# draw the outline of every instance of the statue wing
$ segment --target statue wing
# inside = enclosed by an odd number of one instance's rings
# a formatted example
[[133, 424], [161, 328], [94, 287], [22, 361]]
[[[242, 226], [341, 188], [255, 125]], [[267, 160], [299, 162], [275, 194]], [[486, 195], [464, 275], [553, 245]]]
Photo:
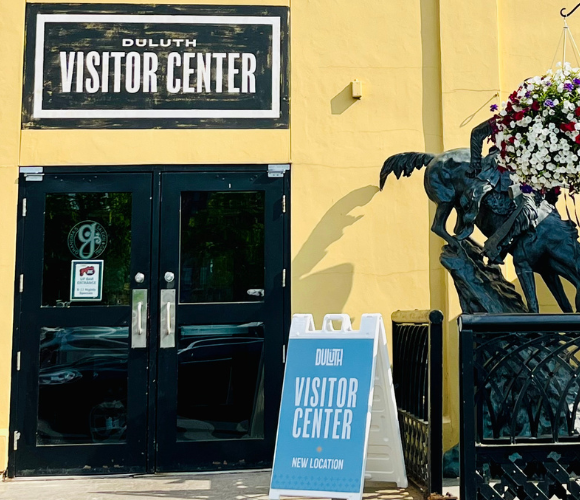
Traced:
[[407, 152], [391, 156], [384, 163], [380, 173], [380, 189], [382, 190], [389, 174], [394, 173], [398, 180], [403, 175], [409, 177], [414, 170], [418, 170], [429, 164], [436, 155], [428, 153]]

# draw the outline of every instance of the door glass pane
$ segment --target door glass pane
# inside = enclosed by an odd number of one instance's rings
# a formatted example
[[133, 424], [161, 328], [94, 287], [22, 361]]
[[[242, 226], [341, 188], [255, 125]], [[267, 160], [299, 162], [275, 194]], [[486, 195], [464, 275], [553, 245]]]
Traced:
[[182, 192], [181, 203], [180, 260], [180, 303], [262, 301], [264, 284], [264, 192], [195, 192]]
[[[84, 305], [128, 305], [130, 296], [131, 216], [132, 212], [132, 193], [68, 193], [68, 194], [46, 194], [42, 306], [66, 307]], [[93, 301], [71, 302], [71, 260], [103, 260], [102, 301]]]
[[126, 438], [127, 416], [127, 371], [129, 331], [127, 327], [112, 328], [83, 326], [67, 328], [41, 328], [40, 344], [39, 397], [38, 406], [37, 445], [45, 445], [124, 442]]
[[198, 441], [255, 438], [264, 438], [264, 361], [263, 357], [264, 327], [262, 323], [250, 323], [242, 325], [194, 325], [181, 327], [178, 351], [177, 435], [179, 441]]

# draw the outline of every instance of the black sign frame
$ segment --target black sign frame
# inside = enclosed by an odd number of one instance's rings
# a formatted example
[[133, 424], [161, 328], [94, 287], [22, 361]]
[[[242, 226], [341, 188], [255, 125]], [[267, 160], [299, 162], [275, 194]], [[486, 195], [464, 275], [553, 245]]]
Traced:
[[[185, 5], [75, 4], [44, 4], [27, 4], [22, 119], [22, 129], [68, 129], [72, 128], [95, 129], [208, 128], [229, 129], [252, 129], [289, 128], [289, 9], [285, 7], [259, 6]], [[268, 89], [270, 93], [209, 96], [205, 101], [198, 99], [195, 107], [190, 107], [189, 96], [180, 96], [181, 102], [174, 101], [165, 106], [162, 98], [148, 96], [142, 99], [143, 105], [137, 110], [139, 97], [121, 93], [117, 95], [108, 94], [106, 104], [95, 103], [94, 94], [86, 95], [73, 91], [67, 96], [66, 109], [59, 108], [59, 96], [54, 91], [57, 71], [60, 79], [62, 70], [49, 66], [44, 59], [37, 63], [37, 53], [46, 54], [45, 41], [50, 34], [44, 29], [50, 24], [45, 20], [59, 19], [63, 13], [71, 19], [80, 19], [78, 28], [63, 29], [57, 24], [51, 36], [79, 51], [91, 50], [91, 31], [99, 22], [88, 26], [90, 15], [99, 20], [111, 15], [118, 19], [129, 19], [128, 28], [120, 20], [115, 29], [121, 24], [123, 30], [141, 25], [149, 29], [158, 22], [150, 19], [163, 19], [165, 23], [172, 16], [181, 16], [171, 26], [190, 26], [188, 19], [217, 20], [223, 24], [222, 31], [211, 22], [206, 27], [200, 20], [196, 26], [209, 29], [223, 52], [225, 44], [232, 43], [234, 53], [240, 47], [256, 47], [264, 53], [266, 38], [270, 41], [268, 58], [264, 68], [258, 67], [256, 79], [267, 84], [255, 88]], [[37, 38], [37, 33], [43, 33], [41, 44]], [[48, 16], [37, 22], [39, 14]], [[51, 71], [53, 76], [52, 80], [45, 75]], [[135, 32], [135, 40], [139, 39], [139, 33]], [[148, 22], [134, 20], [147, 18]], [[271, 36], [267, 31], [271, 27]]]

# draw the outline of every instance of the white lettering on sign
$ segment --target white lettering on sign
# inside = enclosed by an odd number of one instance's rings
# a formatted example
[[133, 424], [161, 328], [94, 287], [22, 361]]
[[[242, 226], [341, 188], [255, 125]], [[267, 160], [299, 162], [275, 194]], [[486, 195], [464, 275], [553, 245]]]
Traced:
[[[174, 40], [170, 38], [165, 40], [165, 38], [156, 40], [150, 39], [127, 39], [125, 37], [122, 41], [122, 47], [130, 47], [134, 46], [141, 47], [148, 47], [152, 48], [161, 47], [167, 48], [174, 44], [179, 47], [184, 41], [183, 39], [178, 39]], [[197, 39], [186, 39], [185, 42], [185, 47], [197, 47]]]
[[239, 93], [240, 89], [235, 86], [234, 76], [240, 72], [236, 67], [235, 64], [236, 59], [239, 59], [240, 55], [239, 53], [228, 53], [228, 93]]
[[183, 56], [183, 93], [190, 93], [195, 92], [194, 88], [190, 86], [190, 77], [194, 74], [195, 69], [191, 67], [192, 63], [191, 61], [195, 58], [195, 53], [185, 53]]
[[75, 56], [75, 52], [69, 52], [67, 61], [67, 53], [61, 51], [60, 54], [61, 76], [62, 86], [62, 91], [67, 93], [71, 91], [73, 75], [73, 69]]
[[306, 457], [293, 457], [292, 460], [292, 467], [299, 468], [306, 468], [308, 465], [308, 460], [310, 460]]
[[306, 468], [327, 469], [342, 470], [344, 467], [344, 460], [342, 459], [313, 458], [304, 457], [292, 457], [292, 468]]
[[197, 56], [197, 92], [200, 93], [204, 91], [204, 86], [206, 92], [211, 92], [211, 54], [207, 53], [206, 54], [198, 53]]
[[100, 86], [99, 80], [99, 76], [97, 71], [96, 66], [100, 66], [100, 62], [101, 58], [99, 53], [95, 51], [92, 51], [87, 54], [86, 64], [90, 77], [86, 79], [86, 84], [85, 84], [87, 92], [94, 93], [98, 91]]
[[125, 87], [127, 92], [131, 93], [135, 93], [139, 91], [140, 87], [141, 61], [140, 56], [138, 52], [128, 52], [126, 59], [126, 68]]
[[84, 52], [77, 52], [77, 62], [76, 81], [76, 85], [75, 92], [82, 93], [83, 89], [83, 85], [84, 63], [83, 65], [84, 57]]
[[254, 54], [248, 53], [242, 53], [242, 93], [255, 93], [256, 77], [255, 78], [256, 64], [256, 58]]
[[[154, 93], [158, 91], [158, 72], [161, 66], [159, 56], [153, 52], [91, 51], [86, 54], [82, 51], [70, 52], [60, 51], [61, 89], [63, 93], [72, 93], [73, 79], [75, 83], [74, 92], [103, 93], [125, 91], [129, 93]], [[256, 75], [257, 63], [256, 56], [251, 53], [218, 53], [170, 52], [163, 63], [166, 67], [166, 88], [170, 94], [211, 92], [222, 93], [224, 89], [224, 74], [227, 81], [226, 92], [232, 94], [256, 94]], [[123, 46], [132, 46], [134, 41], [130, 39], [123, 39]], [[180, 45], [184, 40], [176, 39], [174, 43]], [[191, 45], [191, 40], [185, 40], [185, 46]], [[111, 76], [113, 82], [112, 91], [109, 84]], [[85, 79], [85, 72], [89, 75]]]
[[350, 408], [356, 407], [358, 386], [358, 379], [354, 378], [314, 377], [296, 377], [295, 384], [295, 408], [292, 434], [294, 438], [350, 439], [351, 433], [351, 426], [353, 419], [353, 412]]
[[344, 459], [329, 459], [311, 458], [309, 464], [310, 462], [310, 468], [343, 470], [344, 465]]
[[316, 349], [315, 366], [342, 366], [343, 356], [343, 349]]
[[179, 92], [181, 85], [181, 80], [174, 78], [175, 67], [181, 67], [181, 56], [177, 53], [173, 52], [168, 55], [167, 80], [167, 89], [169, 93], [175, 93]]
[[143, 92], [157, 92], [158, 89], [157, 84], [157, 75], [156, 73], [158, 69], [158, 58], [156, 54], [147, 52], [149, 53], [144, 53], [143, 80]]

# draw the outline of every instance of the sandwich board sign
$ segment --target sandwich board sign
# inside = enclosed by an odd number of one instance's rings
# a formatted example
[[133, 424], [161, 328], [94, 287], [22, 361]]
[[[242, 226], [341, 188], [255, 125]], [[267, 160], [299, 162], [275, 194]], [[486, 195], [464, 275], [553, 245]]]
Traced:
[[[290, 330], [287, 358], [269, 499], [278, 499], [282, 496], [293, 496], [361, 500], [365, 479], [384, 482], [393, 482], [404, 489], [408, 484], [406, 474], [391, 373], [387, 349], [384, 325], [380, 314], [366, 314], [361, 317], [360, 331], [353, 331], [348, 314], [325, 315], [322, 330], [315, 330], [312, 315], [294, 315]], [[340, 330], [334, 330], [332, 321], [342, 321]]]

